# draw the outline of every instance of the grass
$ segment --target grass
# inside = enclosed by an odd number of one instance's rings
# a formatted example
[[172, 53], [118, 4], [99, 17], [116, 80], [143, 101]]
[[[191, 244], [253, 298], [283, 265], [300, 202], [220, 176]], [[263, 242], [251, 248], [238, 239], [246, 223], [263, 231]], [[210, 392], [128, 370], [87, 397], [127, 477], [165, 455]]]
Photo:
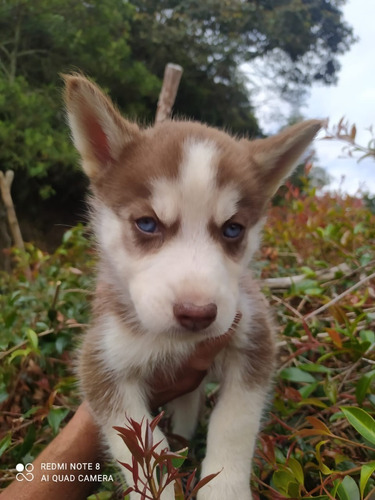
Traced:
[[[256, 450], [252, 486], [255, 499], [310, 499], [369, 500], [375, 493], [375, 422], [374, 418], [375, 344], [375, 217], [360, 198], [326, 194], [318, 196], [306, 186], [303, 192], [290, 186], [281, 205], [271, 207], [261, 249], [255, 265], [259, 277], [264, 280], [264, 291], [274, 309], [278, 327], [280, 352], [278, 373]], [[88, 301], [94, 272], [95, 257], [81, 226], [67, 232], [61, 246], [51, 256], [28, 244], [26, 254], [12, 251], [13, 273], [0, 276], [0, 346], [1, 350], [0, 391], [1, 412], [0, 417], [0, 466], [3, 488], [15, 475], [15, 464], [32, 460], [62, 427], [79, 403], [73, 373], [74, 349], [89, 319]], [[303, 275], [291, 285], [279, 284], [270, 278]], [[192, 446], [198, 458], [204, 453], [204, 445], [199, 435]], [[23, 271], [26, 261], [31, 269], [32, 281], [26, 280]], [[110, 487], [106, 486], [102, 498], [110, 498]], [[339, 270], [328, 272], [340, 264]]]

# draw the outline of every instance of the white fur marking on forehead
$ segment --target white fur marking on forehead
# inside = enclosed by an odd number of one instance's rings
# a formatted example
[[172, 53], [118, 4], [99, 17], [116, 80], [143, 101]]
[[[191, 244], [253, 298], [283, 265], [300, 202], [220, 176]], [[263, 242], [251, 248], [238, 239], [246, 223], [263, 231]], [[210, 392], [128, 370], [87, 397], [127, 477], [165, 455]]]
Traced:
[[238, 207], [238, 203], [240, 200], [240, 191], [233, 185], [229, 184], [219, 189], [216, 199], [216, 203], [214, 216], [214, 220], [218, 225], [222, 224], [231, 218], [237, 211]]
[[173, 224], [181, 215], [184, 221], [192, 215], [195, 220], [197, 216], [204, 221], [210, 214], [206, 211], [212, 206], [209, 204], [215, 189], [216, 183], [216, 168], [218, 152], [214, 144], [208, 141], [198, 141], [191, 138], [187, 139], [183, 147], [184, 151], [182, 163], [179, 167], [179, 177], [176, 181], [164, 178], [152, 180], [152, 193], [151, 204], [153, 209], [160, 220], [167, 224]]
[[152, 180], [152, 195], [151, 204], [153, 209], [160, 220], [167, 224], [171, 224], [181, 217], [184, 225], [189, 220], [205, 222], [211, 218], [219, 225], [230, 219], [237, 211], [240, 193], [234, 183], [229, 183], [225, 186], [218, 187], [216, 181], [217, 167], [219, 155], [219, 151], [213, 142], [189, 139], [185, 142], [183, 160], [180, 166], [180, 174], [178, 180], [172, 180], [164, 178]]
[[198, 141], [193, 139], [189, 139], [185, 142], [184, 149], [184, 158], [181, 166], [180, 177], [183, 193], [189, 196], [203, 189], [208, 189], [210, 192], [216, 186], [216, 171], [218, 152], [215, 144], [209, 141]]
[[179, 214], [180, 194], [175, 181], [173, 181], [163, 178], [159, 179], [155, 179], [152, 183], [152, 194], [151, 205], [157, 216], [164, 224], [171, 225], [175, 221]]

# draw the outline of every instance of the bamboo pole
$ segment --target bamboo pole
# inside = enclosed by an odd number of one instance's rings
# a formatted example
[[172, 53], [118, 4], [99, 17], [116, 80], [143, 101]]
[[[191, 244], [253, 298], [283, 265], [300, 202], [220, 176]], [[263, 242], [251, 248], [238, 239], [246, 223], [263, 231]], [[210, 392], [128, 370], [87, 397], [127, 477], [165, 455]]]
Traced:
[[165, 69], [162, 87], [159, 97], [156, 114], [155, 123], [163, 122], [169, 118], [171, 114], [172, 109], [177, 93], [183, 70], [181, 66], [172, 63], [168, 63], [165, 68]]

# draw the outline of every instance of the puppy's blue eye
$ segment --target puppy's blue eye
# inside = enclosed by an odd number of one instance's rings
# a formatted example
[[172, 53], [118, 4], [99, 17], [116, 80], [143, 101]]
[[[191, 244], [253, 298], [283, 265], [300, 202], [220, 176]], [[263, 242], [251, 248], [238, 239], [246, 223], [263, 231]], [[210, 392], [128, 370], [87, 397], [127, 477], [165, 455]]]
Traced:
[[222, 229], [222, 233], [225, 238], [231, 239], [235, 239], [239, 237], [242, 233], [244, 229], [244, 227], [237, 223], [232, 222], [225, 224]]
[[143, 232], [151, 234], [155, 233], [157, 231], [158, 227], [156, 220], [151, 217], [143, 217], [136, 220], [135, 223], [139, 229]]

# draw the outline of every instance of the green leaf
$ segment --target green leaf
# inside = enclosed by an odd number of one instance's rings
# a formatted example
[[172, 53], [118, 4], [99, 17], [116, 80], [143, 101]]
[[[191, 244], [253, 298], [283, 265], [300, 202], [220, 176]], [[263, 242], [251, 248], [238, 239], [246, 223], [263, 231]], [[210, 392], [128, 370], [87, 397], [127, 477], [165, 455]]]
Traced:
[[302, 273], [308, 278], [315, 278], [316, 276], [316, 272], [309, 267], [307, 266], [302, 266], [300, 270], [301, 270], [301, 274]]
[[319, 386], [319, 382], [315, 381], [314, 382], [314, 383], [304, 386], [298, 389], [303, 399], [305, 399], [309, 397], [317, 388]]
[[339, 407], [342, 411], [347, 419], [356, 430], [368, 441], [373, 444], [375, 444], [375, 420], [364, 410], [360, 408], [354, 407]]
[[299, 484], [303, 486], [304, 484], [304, 474], [303, 469], [301, 465], [297, 460], [292, 457], [290, 457], [288, 461], [288, 468], [292, 471], [294, 476], [297, 480]]
[[28, 356], [29, 353], [33, 351], [32, 350], [31, 348], [26, 348], [24, 349], [18, 349], [12, 352], [9, 357], [8, 360], [9, 363], [12, 363], [15, 358], [19, 356], [24, 357]]
[[332, 404], [336, 404], [338, 391], [337, 383], [329, 377], [327, 377], [324, 382], [324, 390], [326, 395], [329, 399]]
[[297, 484], [297, 482], [292, 473], [287, 470], [279, 470], [275, 471], [272, 477], [272, 483], [275, 488], [281, 493], [284, 494], [288, 494], [289, 489], [291, 484]]
[[26, 331], [26, 335], [30, 343], [33, 350], [37, 350], [38, 348], [38, 342], [39, 340], [37, 335], [35, 331], [30, 328], [27, 328]]
[[24, 438], [21, 446], [19, 452], [20, 456], [24, 457], [32, 448], [34, 444], [36, 437], [36, 432], [35, 425], [31, 424], [28, 429]]
[[333, 473], [333, 472], [329, 467], [325, 465], [321, 456], [320, 448], [328, 441], [326, 439], [325, 441], [321, 441], [317, 444], [315, 448], [316, 450], [316, 458], [318, 462], [320, 471], [324, 474], [327, 475], [329, 475]]
[[362, 466], [360, 476], [360, 489], [361, 499], [363, 499], [365, 489], [368, 481], [371, 476], [375, 470], [375, 461], [373, 461], [369, 463]]
[[371, 370], [371, 371], [362, 376], [356, 385], [355, 393], [358, 404], [362, 404], [362, 403], [365, 398], [369, 388], [371, 384], [375, 377], [375, 370]]
[[302, 402], [296, 403], [299, 405], [297, 406], [309, 405], [316, 406], [320, 408], [327, 408], [327, 405], [322, 401], [318, 398], [306, 398], [301, 401]]
[[187, 457], [188, 453], [188, 448], [186, 447], [182, 449], [176, 452], [174, 452], [178, 455], [180, 455], [180, 458], [176, 457], [174, 457], [171, 459], [173, 467], [178, 468], [176, 469], [180, 468], [185, 461]]
[[294, 284], [292, 288], [292, 291], [297, 294], [316, 295], [320, 295], [323, 291], [319, 284], [316, 280], [309, 279], [305, 279], [295, 284]]
[[301, 382], [312, 383], [316, 382], [315, 378], [313, 376], [299, 368], [294, 367], [290, 367], [282, 370], [280, 374], [281, 378], [293, 382]]
[[340, 499], [341, 500], [360, 500], [360, 495], [357, 484], [351, 476], [346, 476], [339, 486], [337, 490], [338, 495]]
[[69, 413], [69, 409], [61, 407], [57, 408], [51, 408], [48, 414], [47, 418], [48, 422], [52, 429], [55, 435], [59, 432], [61, 423], [67, 415]]
[[363, 342], [368, 342], [371, 346], [371, 344], [375, 343], [375, 333], [371, 330], [361, 330], [359, 334], [360, 337]]
[[25, 419], [27, 419], [35, 413], [42, 407], [39, 406], [34, 406], [31, 408], [23, 414], [22, 413], [22, 418]]
[[328, 374], [332, 373], [332, 369], [323, 365], [318, 364], [314, 363], [304, 364], [300, 366], [300, 369], [307, 372], [316, 373], [328, 373]]
[[12, 433], [9, 431], [0, 442], [0, 458], [3, 454], [9, 447], [11, 445]]

